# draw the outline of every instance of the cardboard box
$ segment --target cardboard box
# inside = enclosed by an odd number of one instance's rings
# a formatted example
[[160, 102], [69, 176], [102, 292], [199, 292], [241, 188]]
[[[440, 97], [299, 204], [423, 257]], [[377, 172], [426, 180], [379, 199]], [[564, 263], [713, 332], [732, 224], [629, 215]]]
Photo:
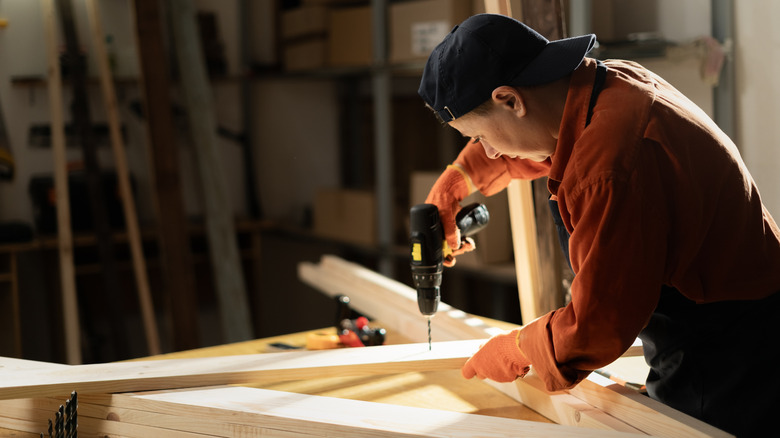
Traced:
[[420, 61], [426, 60], [434, 47], [458, 24], [470, 16], [472, 11], [472, 0], [424, 0], [420, 1], [403, 2], [391, 4], [389, 17], [390, 39], [390, 54], [389, 58], [391, 63], [400, 63]]
[[[507, 263], [514, 260], [514, 250], [512, 241], [507, 194], [505, 190], [493, 196], [487, 197], [478, 192], [471, 194], [460, 203], [464, 206], [476, 202], [485, 204], [490, 215], [488, 226], [473, 237], [477, 248], [473, 251], [457, 257], [457, 263], [463, 266], [474, 266], [482, 264], [492, 264]], [[410, 190], [410, 206], [425, 202], [428, 194], [440, 173], [436, 172], [415, 172], [411, 175]]]
[[376, 234], [376, 205], [374, 193], [369, 191], [342, 189], [321, 189], [316, 193], [314, 205], [314, 230], [315, 234], [345, 242], [367, 245], [375, 245], [377, 241]]
[[599, 41], [603, 43], [612, 42], [620, 42], [632, 39], [632, 37], [642, 35], [657, 35], [659, 31], [658, 0], [593, 0], [591, 8], [593, 12], [591, 16], [591, 31], [596, 34]]
[[304, 71], [326, 67], [327, 55], [327, 39], [323, 37], [315, 38], [308, 39], [284, 44], [283, 51], [283, 64], [285, 71]]
[[328, 60], [329, 66], [338, 67], [370, 66], [373, 62], [373, 44], [371, 6], [337, 9], [331, 9], [329, 17]]
[[326, 35], [328, 28], [328, 9], [323, 6], [304, 6], [288, 10], [282, 12], [281, 17], [280, 35], [283, 40], [289, 40], [303, 37], [318, 36]]

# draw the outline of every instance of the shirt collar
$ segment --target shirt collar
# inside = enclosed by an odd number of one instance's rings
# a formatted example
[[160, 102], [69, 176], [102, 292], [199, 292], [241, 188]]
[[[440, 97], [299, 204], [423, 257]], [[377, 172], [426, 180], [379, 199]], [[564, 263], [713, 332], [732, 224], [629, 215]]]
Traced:
[[555, 152], [551, 158], [551, 167], [549, 172], [548, 187], [552, 194], [556, 194], [572, 153], [575, 142], [581, 136], [585, 126], [590, 98], [596, 73], [596, 60], [591, 58], [585, 58], [582, 63], [572, 74], [568, 91]]

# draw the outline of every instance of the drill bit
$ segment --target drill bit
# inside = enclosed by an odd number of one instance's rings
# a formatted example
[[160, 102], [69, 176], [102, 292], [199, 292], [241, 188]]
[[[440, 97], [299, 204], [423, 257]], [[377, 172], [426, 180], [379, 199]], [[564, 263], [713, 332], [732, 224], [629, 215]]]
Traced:
[[431, 316], [427, 316], [428, 330], [428, 337], [429, 351], [431, 351]]

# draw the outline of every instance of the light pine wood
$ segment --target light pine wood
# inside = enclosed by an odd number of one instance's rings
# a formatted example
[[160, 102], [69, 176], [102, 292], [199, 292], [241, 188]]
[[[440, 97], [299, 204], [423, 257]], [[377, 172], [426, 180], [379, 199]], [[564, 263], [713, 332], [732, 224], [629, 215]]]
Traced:
[[[198, 390], [166, 391], [162, 393], [85, 397], [88, 403], [102, 403], [139, 412], [132, 421], [145, 422], [142, 413], [149, 412], [177, 417], [208, 419], [217, 424], [225, 422], [250, 427], [264, 427], [273, 437], [274, 431], [307, 435], [349, 437], [404, 437], [413, 436], [458, 437], [507, 437], [512, 436], [535, 437], [612, 437], [645, 436], [611, 431], [598, 431], [551, 424], [428, 409], [399, 406], [242, 387], [226, 387]], [[219, 433], [218, 426], [213, 426], [204, 433]]]
[[531, 183], [528, 181], [514, 180], [507, 186], [510, 217], [510, 221], [515, 257], [520, 307], [523, 323], [528, 324], [552, 309], [545, 309], [542, 305], [539, 259], [535, 217]]
[[709, 437], [732, 437], [734, 436], [650, 398], [617, 384], [602, 376], [593, 373], [586, 379], [568, 391], [572, 395], [617, 418], [630, 419], [633, 426], [649, 435], [667, 437], [696, 437], [700, 438]]
[[62, 83], [60, 71], [58, 34], [53, 0], [41, 0], [47, 50], [47, 79], [51, 117], [52, 150], [54, 155], [54, 179], [59, 250], [60, 274], [66, 357], [67, 362], [71, 364], [80, 364], [82, 360], [80, 337], [80, 328], [73, 256], [73, 240], [71, 228], [67, 164], [64, 124], [62, 90]]
[[203, 358], [113, 363], [75, 366], [64, 369], [22, 371], [0, 375], [0, 399], [26, 398], [68, 394], [75, 389], [80, 393], [107, 393], [205, 386], [228, 384], [273, 382], [321, 377], [347, 376], [351, 375], [362, 376], [397, 373], [409, 371], [425, 371], [459, 369], [479, 347], [480, 340], [438, 342], [430, 352], [427, 343], [316, 351], [301, 351], [267, 354]]
[[100, 82], [108, 121], [115, 167], [128, 237], [145, 335], [149, 354], [153, 355], [161, 353], [159, 333], [154, 310], [143, 252], [136, 208], [131, 187], [124, 142], [122, 138], [115, 90], [105, 42], [105, 36], [97, 0], [87, 0], [86, 5], [95, 52], [95, 59], [97, 63], [100, 75]]
[[[332, 255], [323, 255], [319, 263], [302, 262], [298, 267], [299, 278], [308, 284], [329, 296], [344, 294], [350, 298], [350, 304], [354, 309], [386, 324], [412, 342], [427, 342], [427, 319], [419, 313], [415, 290], [411, 287], [359, 265]], [[434, 340], [443, 341], [470, 339], [483, 339], [519, 327], [514, 324], [492, 320], [489, 325], [484, 318], [477, 318], [443, 302], [439, 306], [439, 310], [432, 320], [432, 336]], [[625, 352], [623, 356], [636, 356], [642, 354], [642, 346], [638, 344]]]
[[488, 384], [527, 406], [532, 406], [538, 412], [556, 423], [560, 424], [597, 429], [612, 430], [634, 433], [642, 433], [640, 430], [602, 411], [583, 401], [576, 398], [564, 391], [550, 393], [545, 390], [542, 383], [537, 376], [532, 373], [522, 379], [514, 382], [501, 383], [485, 380]]
[[[607, 379], [605, 385], [591, 385], [591, 381], [596, 381], [601, 377], [592, 373], [590, 378], [573, 389], [563, 393], [569, 397], [559, 397], [555, 394], [546, 394], [543, 384], [535, 374], [515, 381], [514, 385], [494, 384], [496, 388], [538, 412], [564, 424], [622, 430], [633, 429], [647, 432], [646, 428], [651, 426], [652, 434], [660, 436], [675, 436], [671, 431], [678, 429], [688, 431], [694, 436], [725, 436], [720, 431], [694, 418], [664, 406], [659, 410], [637, 406], [630, 408], [635, 402], [625, 398], [627, 394], [637, 394]], [[406, 329], [418, 330], [417, 326], [409, 325], [392, 326], [392, 322], [407, 321], [402, 318], [393, 318], [392, 312], [411, 312], [416, 316], [420, 313], [416, 308], [416, 295], [411, 288], [360, 266], [339, 259], [333, 256], [325, 256], [321, 261], [319, 270], [313, 269], [307, 273], [307, 281], [315, 287], [333, 287], [336, 292], [348, 295], [356, 310], [366, 314], [381, 313], [388, 330], [398, 331], [406, 337]], [[484, 328], [473, 328], [449, 329], [450, 326], [467, 324], [468, 318], [448, 319], [445, 327], [439, 328], [434, 322], [434, 330], [440, 331], [439, 337], [455, 336], [465, 331], [484, 333]], [[604, 416], [583, 408], [583, 404], [576, 398], [610, 414]], [[645, 398], [653, 402], [644, 395], [637, 395], [639, 400]], [[626, 356], [634, 356], [634, 352], [629, 351]], [[399, 309], [405, 301], [404, 309]]]
[[[330, 255], [322, 256], [320, 264], [304, 263], [299, 264], [299, 278], [330, 296], [342, 294], [349, 296], [351, 307], [372, 317], [392, 326], [403, 333], [404, 337], [414, 342], [427, 342], [427, 318], [419, 313], [415, 290], [404, 284], [388, 278], [361, 266]], [[472, 339], [485, 339], [504, 330], [485, 324], [484, 320], [474, 317], [445, 303], [440, 303], [438, 312], [432, 320], [432, 336], [434, 340], [442, 341]], [[506, 328], [517, 327], [507, 323]]]

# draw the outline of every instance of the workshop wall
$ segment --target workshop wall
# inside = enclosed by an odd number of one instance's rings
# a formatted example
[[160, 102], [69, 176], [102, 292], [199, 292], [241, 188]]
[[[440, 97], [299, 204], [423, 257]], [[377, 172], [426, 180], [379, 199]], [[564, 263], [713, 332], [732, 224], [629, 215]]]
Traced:
[[776, 220], [780, 221], [780, 144], [780, 126], [777, 122], [780, 114], [780, 87], [777, 80], [780, 75], [780, 30], [776, 25], [780, 16], [780, 3], [772, 0], [757, 0], [749, 2], [735, 2], [735, 45], [734, 50], [736, 85], [736, 109], [737, 143], [740, 147], [746, 163], [758, 185], [763, 200], [770, 212]]
[[[252, 82], [252, 96], [256, 108], [251, 125], [256, 141], [254, 154], [259, 196], [268, 204], [263, 206], [269, 218], [284, 221], [300, 221], [306, 205], [311, 203], [316, 187], [338, 185], [338, 157], [335, 85], [326, 81], [284, 81], [265, 80]], [[33, 223], [33, 207], [28, 190], [29, 181], [33, 176], [53, 173], [52, 148], [31, 145], [29, 129], [32, 124], [49, 124], [50, 114], [46, 85], [15, 85], [11, 79], [22, 77], [46, 77], [46, 50], [40, 1], [0, 1], [0, 16], [9, 19], [9, 25], [0, 31], [0, 98], [16, 164], [16, 179], [11, 182], [0, 182], [0, 221], [21, 221]], [[121, 120], [125, 128], [128, 163], [135, 185], [137, 207], [141, 224], [155, 220], [144, 122], [129, 106], [141, 98], [137, 82], [138, 64], [131, 18], [131, 2], [124, 0], [100, 1], [104, 30], [112, 39], [110, 48], [116, 56], [115, 78], [119, 80], [117, 90]], [[244, 69], [240, 64], [239, 13], [237, 0], [195, 0], [196, 10], [215, 13], [227, 67], [226, 77], [212, 81], [217, 124], [239, 134], [242, 130], [241, 89], [238, 74]], [[273, 1], [248, 1], [252, 18], [250, 52], [255, 62], [266, 65], [275, 62]], [[229, 201], [237, 217], [247, 216], [241, 147], [230, 139], [219, 138], [218, 146], [227, 181]], [[188, 215], [197, 217], [202, 211], [199, 182], [195, 170], [195, 163], [185, 116], [178, 120], [177, 140], [180, 145], [180, 165], [185, 207]], [[80, 42], [88, 54], [92, 52], [84, 2], [73, 2]], [[90, 87], [90, 108], [93, 123], [105, 123], [102, 98], [98, 85]], [[101, 169], [112, 169], [114, 160], [107, 140], [98, 148]], [[66, 155], [69, 162], [81, 161], [81, 148], [69, 147]], [[66, 85], [64, 100], [66, 107], [71, 99]], [[88, 68], [95, 76], [96, 68], [90, 58]], [[69, 111], [65, 108], [66, 124], [70, 119]], [[174, 90], [174, 102], [181, 101]]]

